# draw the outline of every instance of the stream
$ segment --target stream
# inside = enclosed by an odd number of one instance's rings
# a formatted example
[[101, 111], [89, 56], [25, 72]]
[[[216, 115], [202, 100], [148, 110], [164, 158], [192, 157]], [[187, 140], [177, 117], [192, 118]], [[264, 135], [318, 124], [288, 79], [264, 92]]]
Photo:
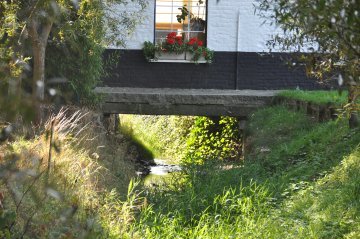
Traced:
[[146, 185], [155, 184], [161, 183], [159, 182], [166, 180], [166, 178], [170, 176], [172, 173], [181, 171], [181, 167], [179, 165], [169, 164], [166, 160], [160, 159], [154, 159], [156, 165], [152, 166], [150, 166], [150, 170], [149, 174], [145, 176], [144, 181], [145, 186]]

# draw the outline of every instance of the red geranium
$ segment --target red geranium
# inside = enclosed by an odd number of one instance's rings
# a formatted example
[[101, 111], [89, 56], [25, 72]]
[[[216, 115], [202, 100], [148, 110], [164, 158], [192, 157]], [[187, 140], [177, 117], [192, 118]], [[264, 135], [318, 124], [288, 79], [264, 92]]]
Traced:
[[183, 37], [179, 35], [178, 36], [176, 32], [171, 32], [167, 34], [165, 41], [162, 42], [161, 47], [162, 49], [166, 49], [167, 53], [168, 52], [182, 53], [184, 51], [183, 42]]
[[199, 47], [203, 46], [203, 41], [202, 41], [195, 37], [194, 37], [190, 39], [188, 43], [188, 45], [193, 46], [195, 45], [195, 47]]
[[175, 40], [171, 38], [167, 38], [166, 42], [171, 45], [175, 44]]
[[167, 35], [167, 39], [174, 39], [176, 37], [177, 33], [176, 32], [172, 32]]
[[166, 43], [172, 45], [176, 43], [181, 46], [182, 44], [183, 46], [183, 43], [182, 36], [179, 36], [175, 33], [177, 32], [172, 32], [168, 34], [166, 38]]
[[197, 38], [191, 38], [188, 43], [188, 45], [192, 45], [191, 46], [195, 44], [197, 42]]
[[180, 45], [184, 45], [183, 44], [182, 36], [176, 36], [175, 38], [176, 42]]

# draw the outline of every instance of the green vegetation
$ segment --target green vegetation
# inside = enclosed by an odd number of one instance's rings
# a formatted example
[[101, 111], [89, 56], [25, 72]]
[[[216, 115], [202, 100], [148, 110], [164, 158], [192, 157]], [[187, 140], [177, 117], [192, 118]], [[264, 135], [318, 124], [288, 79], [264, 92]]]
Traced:
[[[131, 204], [132, 195], [138, 195], [130, 188], [128, 189], [129, 182], [136, 176], [133, 160], [138, 157], [131, 144], [120, 137], [109, 137], [96, 122], [97, 115], [90, 112], [84, 113], [69, 110], [60, 113], [49, 120], [41, 134], [30, 139], [25, 139], [20, 135], [27, 135], [32, 132], [17, 132], [20, 136], [0, 146], [0, 157], [2, 162], [0, 168], [1, 179], [0, 186], [0, 199], [1, 203], [0, 216], [0, 238], [7, 238], [68, 238], [80, 238], [86, 236], [102, 234], [106, 235], [109, 226], [106, 221], [113, 217], [118, 220], [129, 219], [128, 215], [134, 209]], [[129, 223], [123, 222], [125, 228]], [[123, 204], [117, 204], [121, 199]], [[122, 210], [120, 217], [118, 210]], [[53, 152], [51, 157], [49, 151]]]
[[[96, 123], [76, 134], [82, 127], [81, 122], [94, 122], [90, 115], [79, 121], [77, 117], [57, 116], [54, 126], [53, 156], [49, 178], [46, 173], [51, 125], [47, 122], [47, 131], [33, 140], [17, 139], [1, 146], [4, 164], [1, 168], [3, 178], [0, 191], [3, 208], [0, 219], [0, 230], [4, 237], [18, 237], [22, 234], [29, 238], [74, 237], [107, 238], [323, 238], [358, 238], [360, 231], [360, 132], [349, 128], [345, 120], [315, 123], [302, 112], [292, 112], [282, 107], [274, 107], [261, 110], [252, 115], [248, 127], [245, 159], [240, 161], [218, 160], [202, 160], [200, 164], [190, 162], [191, 156], [184, 154], [185, 164], [181, 173], [175, 174], [164, 183], [157, 185], [143, 185], [130, 179], [136, 175], [130, 160], [137, 155], [127, 156], [133, 149], [124, 136], [119, 135], [109, 139], [102, 133], [100, 137], [93, 139], [94, 130], [99, 133]], [[196, 119], [184, 118], [184, 122], [177, 122], [178, 129], [184, 126], [183, 140], [190, 136], [189, 148], [194, 150], [195, 160], [199, 158], [209, 159], [212, 152], [219, 157], [221, 149], [217, 147], [220, 135], [228, 142], [230, 138], [225, 138], [237, 120], [224, 117], [217, 121], [200, 117]], [[162, 134], [172, 136], [165, 126], [172, 121], [171, 117], [159, 118], [126, 116], [149, 133], [152, 126], [163, 129]], [[33, 185], [17, 208], [16, 194], [24, 192]], [[36, 172], [46, 172], [38, 177], [28, 171], [29, 167]], [[25, 155], [14, 162], [14, 155]], [[40, 205], [35, 199], [44, 197]], [[146, 118], [149, 128], [142, 125]]]
[[122, 132], [129, 135], [141, 142], [144, 146], [152, 151], [155, 158], [160, 158], [175, 162], [179, 162], [185, 154], [186, 148], [186, 140], [194, 121], [194, 117], [164, 116], [151, 116], [129, 115], [121, 115], [120, 118]]
[[[359, 10], [359, 4], [355, 1], [333, 0], [335, 1], [313, 0], [296, 0], [292, 1], [284, 0], [259, 0], [256, 9], [259, 15], [271, 24], [276, 24], [282, 31], [273, 35], [271, 40], [268, 41], [269, 48], [277, 51], [296, 52], [290, 61], [290, 65], [305, 64], [306, 68], [307, 74], [321, 80], [328, 80], [333, 79], [336, 73], [339, 85], [347, 88], [349, 97], [345, 108], [348, 112], [349, 116], [349, 124], [353, 129], [359, 125], [358, 113], [359, 107], [357, 100], [360, 94], [359, 79], [360, 71], [359, 51], [360, 35], [360, 22], [358, 16]], [[307, 53], [303, 54], [305, 48]]]
[[314, 123], [301, 112], [291, 112], [281, 107], [263, 109], [252, 116], [248, 134], [248, 146], [245, 161], [237, 163], [229, 163], [210, 160], [201, 165], [185, 165], [183, 175], [179, 177], [175, 176], [172, 182], [166, 185], [143, 189], [150, 205], [142, 210], [130, 232], [137, 238], [271, 238], [357, 238], [360, 227], [360, 196], [359, 192], [360, 178], [360, 132], [349, 129], [345, 121], [323, 123], [323, 124]]
[[330, 103], [336, 105], [344, 105], [347, 103], [347, 99], [348, 95], [347, 92], [343, 92], [339, 93], [339, 91], [314, 91], [292, 90], [286, 90], [279, 93], [278, 96], [285, 97], [291, 99], [304, 101], [319, 104], [326, 104]]
[[170, 116], [150, 116], [128, 115], [120, 115], [121, 129], [124, 134], [129, 135], [154, 153], [155, 158], [159, 158], [166, 159], [172, 162], [178, 163], [182, 162], [201, 164], [208, 160], [240, 160], [242, 144], [241, 139], [241, 134], [238, 128], [238, 119], [230, 117], [212, 117], [214, 118], [202, 117]]
[[[103, 56], [104, 46], [113, 45], [124, 45], [125, 40], [143, 18], [142, 14], [147, 4], [147, 0], [81, 0], [77, 1], [69, 0], [39, 0], [0, 1], [0, 109], [10, 121], [14, 120], [14, 116], [19, 112], [28, 119], [33, 120], [35, 116], [39, 123], [42, 113], [38, 104], [50, 101], [57, 103], [63, 103], [69, 101], [83, 105], [92, 106], [98, 102], [99, 98], [94, 94], [93, 89], [104, 74], [109, 63], [114, 63], [113, 59], [103, 63]], [[133, 6], [132, 14], [126, 14], [125, 5], [131, 2]]]
[[206, 117], [196, 117], [194, 124], [187, 138], [187, 144], [186, 153], [181, 163], [196, 164], [202, 164], [206, 161], [211, 160], [234, 160], [240, 160], [242, 156], [242, 140], [241, 133], [239, 130], [239, 123], [237, 119], [232, 117], [214, 117], [210, 118]]

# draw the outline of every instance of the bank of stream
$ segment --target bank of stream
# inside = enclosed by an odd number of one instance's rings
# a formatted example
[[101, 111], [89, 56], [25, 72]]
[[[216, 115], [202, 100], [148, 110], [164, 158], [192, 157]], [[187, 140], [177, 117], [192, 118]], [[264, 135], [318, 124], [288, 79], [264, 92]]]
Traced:
[[[181, 122], [181, 118], [138, 116], [129, 117], [121, 123], [129, 123], [128, 132], [146, 148], [155, 155], [146, 162], [146, 157], [139, 155], [139, 160], [146, 166], [147, 176], [143, 176], [144, 188], [140, 185], [141, 193], [141, 209], [131, 227], [131, 238], [207, 238], [211, 239], [234, 238], [358, 238], [360, 227], [357, 218], [359, 214], [359, 197], [357, 185], [359, 185], [359, 131], [350, 130], [345, 121], [316, 123], [303, 112], [292, 112], [281, 106], [264, 109], [255, 113], [249, 119], [246, 131], [246, 147], [242, 147], [244, 143], [239, 132], [239, 122], [233, 118], [212, 118], [196, 117], [191, 124], [174, 124], [175, 120]], [[187, 166], [180, 175], [176, 173], [179, 169], [177, 161]], [[245, 148], [246, 152], [246, 160], [238, 153]], [[160, 159], [172, 158], [175, 162]]]
[[239, 124], [238, 119], [229, 117], [214, 117], [210, 118], [204, 117], [170, 116], [160, 116], [120, 115], [121, 131], [128, 136], [135, 143], [136, 147], [140, 153], [137, 161], [138, 165], [138, 175], [142, 177], [146, 177], [146, 182], [151, 181], [147, 178], [166, 178], [166, 175], [179, 170], [178, 163], [202, 164], [208, 159], [216, 158], [220, 160], [239, 161], [242, 157], [242, 132], [239, 131]]

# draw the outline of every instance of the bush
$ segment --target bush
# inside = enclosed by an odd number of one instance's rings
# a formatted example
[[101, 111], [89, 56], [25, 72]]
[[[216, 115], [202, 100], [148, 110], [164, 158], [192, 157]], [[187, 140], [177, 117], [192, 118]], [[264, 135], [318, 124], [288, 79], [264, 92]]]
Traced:
[[207, 160], [240, 160], [242, 156], [242, 138], [241, 133], [239, 130], [238, 121], [236, 118], [228, 117], [211, 118], [203, 117], [197, 117], [194, 126], [191, 131], [187, 140], [187, 151], [185, 157], [184, 162], [192, 164], [194, 163], [201, 164]]

